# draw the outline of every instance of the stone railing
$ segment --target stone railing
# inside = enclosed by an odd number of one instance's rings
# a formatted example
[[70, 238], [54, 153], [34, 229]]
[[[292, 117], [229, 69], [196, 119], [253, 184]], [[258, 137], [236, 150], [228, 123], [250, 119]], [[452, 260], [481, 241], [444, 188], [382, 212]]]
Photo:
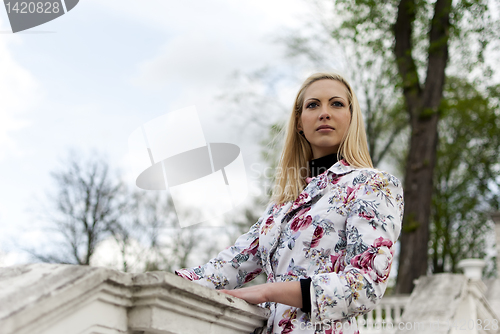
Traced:
[[[198, 334], [261, 333], [270, 311], [185, 280], [171, 273], [159, 272], [140, 274], [129, 274], [105, 268], [78, 266], [40, 264], [0, 268], [0, 334], [175, 334], [179, 333]], [[411, 296], [385, 296], [373, 311], [357, 319], [360, 334], [371, 334], [386, 333], [391, 334], [412, 332], [420, 334], [466, 334], [497, 333], [500, 323], [497, 312], [500, 298], [500, 279], [489, 280], [486, 284], [475, 275], [469, 276], [457, 274], [438, 274], [420, 277]]]
[[500, 319], [491, 305], [488, 294], [487, 286], [480, 280], [468, 278], [464, 275], [447, 273], [442, 273], [429, 276], [423, 276], [418, 279], [395, 333], [441, 334], [473, 334], [486, 333], [493, 334], [499, 331]]
[[437, 334], [441, 333], [445, 334], [489, 334], [500, 333], [500, 279], [481, 280], [481, 272], [484, 265], [484, 260], [474, 259], [465, 259], [458, 264], [464, 271], [464, 275], [458, 274], [444, 273], [420, 277], [416, 282], [416, 286], [410, 296], [394, 296], [384, 297], [374, 310], [363, 316], [357, 317], [360, 334], [373, 334], [384, 333], [393, 334], [400, 333]]
[[401, 317], [410, 298], [409, 294], [399, 296], [390, 296], [384, 297], [376, 307], [376, 308], [363, 316], [358, 316], [357, 321], [360, 334], [373, 334], [384, 333], [391, 334], [395, 332], [397, 325], [401, 321]]
[[0, 334], [127, 334], [131, 333], [152, 334], [173, 334], [177, 333], [208, 334], [260, 333], [260, 329], [264, 326], [269, 314], [267, 310], [185, 280], [171, 273], [159, 272], [140, 274], [128, 274], [104, 268], [81, 266], [41, 264], [28, 265], [4, 268], [0, 268]]

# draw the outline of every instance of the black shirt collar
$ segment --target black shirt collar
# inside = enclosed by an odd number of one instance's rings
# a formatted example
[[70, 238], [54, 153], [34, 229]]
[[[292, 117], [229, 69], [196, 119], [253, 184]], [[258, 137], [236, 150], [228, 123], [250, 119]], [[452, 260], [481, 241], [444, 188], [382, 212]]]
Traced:
[[310, 173], [310, 177], [315, 177], [323, 173], [327, 170], [333, 165], [338, 162], [337, 155], [337, 153], [334, 153], [323, 157], [311, 160], [308, 163]]

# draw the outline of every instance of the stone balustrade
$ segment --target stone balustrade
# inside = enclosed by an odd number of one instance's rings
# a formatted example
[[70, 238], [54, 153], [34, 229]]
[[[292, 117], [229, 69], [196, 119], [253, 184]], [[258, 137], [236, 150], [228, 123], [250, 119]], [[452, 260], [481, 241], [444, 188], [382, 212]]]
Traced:
[[44, 264], [32, 264], [20, 266], [0, 268], [0, 333], [5, 334], [168, 334], [180, 333], [199, 334], [210, 334], [259, 333], [268, 318], [268, 310], [185, 280], [171, 273], [157, 272], [138, 274], [129, 274], [109, 269], [96, 267]]
[[[0, 334], [175, 334], [179, 333], [198, 334], [261, 333], [269, 314], [267, 310], [183, 279], [171, 273], [155, 272], [140, 274], [125, 273], [105, 268], [81, 266], [42, 264], [0, 268]], [[374, 310], [357, 318], [360, 334], [395, 334], [411, 332], [422, 334], [430, 333], [463, 334], [496, 334], [499, 326], [500, 279], [492, 279], [484, 282], [475, 275], [470, 276], [444, 273], [420, 277], [411, 296], [388, 296], [383, 298]], [[464, 261], [475, 265], [476, 261]]]
[[409, 294], [408, 295], [392, 296], [384, 297], [376, 307], [376, 308], [363, 316], [358, 316], [357, 321], [360, 334], [374, 334], [385, 333], [390, 334], [394, 333], [398, 323], [401, 321], [401, 317], [410, 298]]
[[419, 278], [407, 304], [400, 323], [394, 333], [443, 334], [462, 334], [497, 333], [500, 325], [500, 319], [491, 305], [491, 300], [488, 296], [487, 286], [480, 280], [468, 278], [464, 275], [447, 273], [442, 273], [429, 276], [423, 276]]

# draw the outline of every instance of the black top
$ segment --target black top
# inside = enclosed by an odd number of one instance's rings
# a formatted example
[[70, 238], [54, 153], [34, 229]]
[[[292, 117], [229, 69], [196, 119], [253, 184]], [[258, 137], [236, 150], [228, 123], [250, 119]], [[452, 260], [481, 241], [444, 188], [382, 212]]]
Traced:
[[[316, 159], [310, 160], [309, 165], [310, 177], [315, 177], [323, 173], [327, 170], [333, 165], [338, 162], [337, 153], [335, 153]], [[310, 292], [311, 278], [304, 279], [300, 279], [300, 283], [302, 296], [302, 306], [301, 310], [306, 313], [309, 313], [311, 310], [311, 299]]]
[[308, 163], [310, 173], [310, 177], [315, 177], [323, 173], [327, 170], [333, 165], [338, 162], [337, 156], [337, 152], [317, 159], [310, 160]]

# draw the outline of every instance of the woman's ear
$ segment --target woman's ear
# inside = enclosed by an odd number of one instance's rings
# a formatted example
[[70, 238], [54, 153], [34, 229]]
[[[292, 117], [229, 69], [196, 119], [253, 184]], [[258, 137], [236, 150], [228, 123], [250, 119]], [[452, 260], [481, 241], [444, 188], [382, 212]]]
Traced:
[[297, 131], [303, 131], [302, 125], [300, 119], [297, 123]]

